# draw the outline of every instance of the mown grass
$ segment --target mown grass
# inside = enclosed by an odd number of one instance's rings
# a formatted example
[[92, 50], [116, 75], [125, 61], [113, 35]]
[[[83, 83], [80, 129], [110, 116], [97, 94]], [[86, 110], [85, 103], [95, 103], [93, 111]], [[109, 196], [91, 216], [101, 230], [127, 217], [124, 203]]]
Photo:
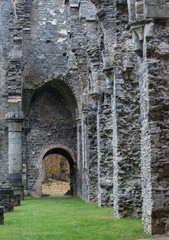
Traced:
[[148, 236], [144, 234], [140, 219], [120, 219], [113, 218], [113, 208], [98, 208], [96, 203], [86, 203], [82, 200], [78, 198], [68, 198], [64, 199], [50, 198], [35, 199], [31, 198], [32, 199], [25, 199], [20, 207], [16, 207], [14, 213], [5, 213], [5, 225], [0, 225], [0, 240], [133, 240], [141, 238], [147, 238]]

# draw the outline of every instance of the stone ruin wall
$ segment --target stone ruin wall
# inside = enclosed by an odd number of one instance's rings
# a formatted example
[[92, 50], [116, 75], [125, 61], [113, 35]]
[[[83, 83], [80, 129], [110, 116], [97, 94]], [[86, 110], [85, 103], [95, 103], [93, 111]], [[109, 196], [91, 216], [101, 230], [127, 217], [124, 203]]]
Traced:
[[[154, 24], [150, 23], [148, 27], [152, 29], [151, 35], [148, 35], [144, 50], [147, 51], [147, 58], [141, 65], [140, 69], [142, 69], [145, 73], [144, 75], [140, 73], [143, 77], [140, 77], [141, 101], [142, 134], [141, 138], [142, 160], [143, 197], [143, 216], [145, 227], [150, 221], [153, 226], [152, 230], [153, 234], [159, 233], [164, 231], [164, 226], [167, 226], [166, 221], [168, 214], [168, 180], [169, 176], [168, 165], [168, 111], [168, 76], [169, 78], [168, 69], [168, 51], [169, 47], [168, 42], [169, 37], [168, 32], [169, 20], [162, 19], [154, 21]], [[147, 213], [151, 211], [151, 215]], [[151, 231], [148, 228], [147, 231]]]
[[103, 85], [98, 91], [98, 138], [99, 140], [98, 145], [99, 151], [98, 155], [99, 187], [100, 191], [98, 196], [100, 205], [112, 205], [114, 200], [115, 216], [141, 216], [141, 186], [140, 175], [141, 167], [139, 162], [140, 160], [140, 126], [138, 118], [139, 118], [139, 87], [138, 80], [132, 68], [134, 68], [131, 57], [135, 57], [132, 53], [131, 35], [125, 30], [128, 23], [128, 17], [127, 6], [124, 2], [116, 4], [115, 3], [109, 4], [105, 1], [98, 3], [97, 1], [96, 3], [98, 14], [99, 24], [102, 31], [104, 42], [100, 53], [103, 59], [100, 70], [104, 72], [103, 81], [104, 81]]
[[[166, 64], [168, 63], [167, 57], [168, 55], [168, 21], [169, 1], [161, 1], [160, 6], [158, 1], [136, 1], [136, 7], [134, 17], [136, 19], [130, 19], [131, 23], [136, 20], [140, 21], [140, 25], [133, 26], [133, 37], [135, 50], [141, 52], [141, 56], [137, 58], [137, 64], [140, 89], [140, 109], [141, 131], [141, 164], [142, 186], [143, 207], [142, 208], [143, 223], [145, 231], [153, 234], [162, 233], [166, 230], [163, 228], [168, 226], [168, 202], [167, 198], [168, 186], [168, 176], [167, 171], [168, 161], [167, 157], [168, 153], [166, 150], [168, 143], [167, 131], [168, 127], [168, 122], [166, 121], [168, 113], [168, 108], [165, 106], [168, 105], [168, 98], [167, 94], [168, 90], [168, 73]], [[144, 26], [142, 21], [146, 18], [147, 21]]]
[[[28, 119], [29, 125], [29, 131], [28, 129], [25, 139], [26, 143], [26, 162], [25, 162], [27, 174], [26, 189], [29, 190], [29, 194], [35, 192], [36, 194], [41, 191], [41, 185], [42, 181], [41, 177], [42, 173], [42, 161], [41, 156], [43, 151], [48, 148], [48, 146], [54, 145], [57, 143], [65, 145], [71, 149], [76, 153], [76, 128], [73, 124], [71, 113], [65, 101], [61, 95], [57, 91], [53, 91], [49, 88], [46, 87], [44, 91], [37, 97], [31, 108]], [[65, 107], [63, 110], [63, 105]]]
[[7, 64], [9, 60], [9, 52], [11, 48], [10, 35], [10, 31], [9, 29], [12, 25], [12, 19], [11, 12], [13, 11], [12, 4], [8, 1], [1, 1], [0, 4], [0, 32], [4, 34], [0, 34], [0, 46], [1, 44], [0, 53], [0, 143], [1, 141], [0, 148], [0, 157], [1, 161], [0, 176], [0, 186], [1, 184], [5, 184], [8, 174], [8, 161], [5, 160], [8, 159], [8, 133], [5, 118], [6, 109], [8, 104], [7, 99], [7, 94], [8, 90], [7, 86], [8, 82], [7, 83], [8, 64]]
[[43, 150], [57, 143], [62, 144], [70, 148], [76, 156], [76, 137], [75, 114], [75, 109], [77, 107], [73, 97], [66, 93], [65, 85], [67, 84], [72, 88], [77, 88], [72, 86], [71, 85], [71, 75], [67, 76], [66, 75], [68, 67], [68, 31], [65, 5], [61, 1], [56, 4], [52, 1], [43, 1], [41, 2], [35, 1], [32, 5], [30, 28], [24, 40], [24, 54], [25, 66], [24, 71], [25, 113], [26, 117], [25, 125], [27, 133], [25, 138], [26, 142], [25, 147], [26, 149], [25, 164], [27, 168], [27, 179], [25, 184], [29, 194], [37, 195], [41, 193], [41, 161], [40, 157]]
[[[98, 201], [98, 206], [114, 206], [115, 217], [138, 217], [142, 215], [144, 228], [147, 233], [163, 233], [168, 226], [168, 193], [169, 189], [168, 134], [168, 68], [169, 40], [168, 32], [169, 24], [168, 20], [169, 0], [159, 1], [123, 0], [110, 1], [106, 0], [88, 0], [82, 1], [74, 0], [64, 1], [22, 1], [16, 0], [14, 6], [10, 1], [0, 2], [1, 20], [1, 45], [1, 91], [0, 121], [1, 155], [0, 182], [7, 182], [8, 163], [7, 158], [8, 139], [7, 126], [5, 119], [5, 113], [22, 108], [26, 116], [23, 126], [23, 163], [28, 166], [27, 179], [31, 175], [30, 180], [26, 183], [29, 190], [33, 189], [40, 167], [36, 164], [42, 148], [46, 145], [57, 142], [67, 145], [74, 150], [77, 160], [77, 181], [78, 195], [87, 201]], [[59, 108], [67, 104], [68, 108], [64, 110], [63, 119], [54, 120], [55, 116], [60, 116]], [[58, 136], [63, 134], [63, 121], [70, 138], [59, 138]], [[47, 125], [46, 111], [54, 113]], [[56, 134], [54, 124], [60, 124], [60, 133]], [[48, 88], [52, 90], [56, 98], [51, 98]], [[42, 117], [40, 109], [43, 102], [44, 108]], [[53, 102], [47, 106], [47, 97]], [[44, 132], [42, 128], [41, 119], [44, 124]], [[57, 109], [53, 106], [61, 106]]]

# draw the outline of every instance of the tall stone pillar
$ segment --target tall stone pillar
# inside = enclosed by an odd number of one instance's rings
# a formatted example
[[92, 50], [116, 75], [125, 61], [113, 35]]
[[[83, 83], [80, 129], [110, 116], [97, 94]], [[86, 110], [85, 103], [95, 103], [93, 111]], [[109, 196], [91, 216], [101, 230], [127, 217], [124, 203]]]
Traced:
[[88, 119], [88, 109], [86, 108], [84, 108], [82, 112], [81, 127], [82, 125], [82, 196], [85, 201], [89, 201], [89, 192], [90, 186], [89, 178], [88, 153], [88, 133], [87, 129]]
[[76, 118], [77, 134], [77, 195], [81, 197], [82, 195], [82, 168], [81, 157], [82, 159], [81, 151], [82, 147], [81, 144], [82, 146], [81, 131], [81, 120], [80, 115], [78, 109], [76, 109]]
[[97, 202], [98, 192], [98, 175], [97, 170], [98, 164], [97, 151], [97, 115], [95, 106], [95, 102], [94, 104], [91, 108], [91, 105], [88, 112], [88, 122], [87, 126], [88, 130], [88, 158], [89, 176], [89, 183], [90, 181], [89, 188], [89, 201], [92, 202]]
[[138, 80], [134, 78], [129, 71], [126, 75], [117, 73], [117, 69], [114, 73], [113, 86], [112, 105], [113, 127], [113, 160], [114, 174], [113, 172], [114, 180], [114, 215], [119, 218], [123, 217], [127, 217], [136, 218], [141, 216], [142, 203], [141, 192], [141, 178], [140, 155], [140, 124], [138, 120], [139, 112], [140, 112], [139, 105], [139, 95]]
[[23, 112], [19, 111], [21, 112], [8, 112], [6, 115], [6, 119], [8, 122], [8, 148], [9, 168], [9, 184], [13, 187], [14, 193], [15, 194], [20, 194], [22, 201], [24, 198], [24, 188], [22, 182], [22, 122], [24, 118], [23, 113]]
[[112, 120], [111, 105], [110, 103], [111, 99], [111, 95], [106, 92], [102, 92], [102, 95], [98, 96], [97, 113], [97, 141], [98, 169], [98, 205], [99, 207], [110, 206], [114, 205], [113, 204], [113, 166], [112, 145]]

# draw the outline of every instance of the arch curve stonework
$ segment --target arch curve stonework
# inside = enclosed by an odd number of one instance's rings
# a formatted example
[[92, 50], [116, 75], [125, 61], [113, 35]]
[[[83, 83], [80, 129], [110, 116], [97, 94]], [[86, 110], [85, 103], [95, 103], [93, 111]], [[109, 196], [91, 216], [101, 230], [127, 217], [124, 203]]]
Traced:
[[76, 177], [77, 173], [76, 166], [76, 161], [75, 159], [73, 150], [71, 150], [68, 146], [61, 144], [52, 144], [47, 147], [47, 148], [43, 150], [41, 154], [38, 162], [40, 163], [40, 167], [39, 168], [40, 172], [39, 173], [39, 177], [37, 181], [38, 184], [36, 185], [39, 185], [39, 195], [41, 195], [42, 189], [42, 174], [43, 162], [42, 162], [45, 156], [47, 156], [51, 154], [58, 154], [62, 155], [66, 158], [69, 163], [70, 169], [70, 194], [76, 196], [77, 194], [77, 188]]
[[72, 159], [74, 163], [76, 163], [75, 156], [74, 158], [74, 153], [70, 148], [65, 145], [61, 144], [53, 144], [49, 146], [44, 150], [43, 150], [40, 156], [40, 160], [42, 160], [46, 154], [50, 151], [54, 149], [60, 149], [65, 151], [69, 154]]

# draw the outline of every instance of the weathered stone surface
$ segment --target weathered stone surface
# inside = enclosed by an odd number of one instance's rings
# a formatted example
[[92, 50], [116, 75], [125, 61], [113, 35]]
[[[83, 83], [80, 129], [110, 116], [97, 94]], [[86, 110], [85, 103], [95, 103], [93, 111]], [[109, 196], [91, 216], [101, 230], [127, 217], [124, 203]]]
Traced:
[[2, 0], [0, 4], [0, 41], [0, 185], [8, 184], [11, 180], [16, 194], [24, 186], [26, 195], [41, 196], [42, 170], [42, 160], [47, 154], [58, 153], [63, 154], [68, 160], [70, 165], [71, 187], [71, 193], [79, 196], [88, 201], [97, 201], [99, 206], [114, 206], [114, 212], [116, 217], [138, 217], [142, 216], [144, 228], [147, 233], [156, 234], [168, 233], [169, 166], [168, 157], [169, 124], [168, 73], [169, 39], [168, 0], [112, 0], [81, 0], [15, 1], [15, 4], [9, 0]]
[[[160, 45], [163, 46], [164, 39], [169, 37], [165, 34], [166, 28], [165, 32], [159, 20], [154, 27], [154, 37], [148, 39], [144, 51], [147, 51], [147, 58], [145, 58], [140, 69], [141, 106], [142, 132], [141, 140], [142, 160], [143, 197], [143, 222], [146, 231], [153, 234], [164, 233], [165, 224], [168, 218], [168, 206], [166, 194], [168, 190], [168, 176], [167, 172], [168, 158], [168, 152], [166, 148], [168, 144], [168, 139], [165, 134], [168, 127], [167, 114], [168, 116], [168, 98], [166, 93], [168, 90], [168, 86], [166, 76], [168, 79], [167, 67], [168, 61], [165, 57], [165, 54], [160, 56], [151, 49], [161, 48]], [[156, 42], [155, 38], [162, 39], [159, 43]], [[159, 79], [158, 84], [155, 80]], [[146, 74], [142, 74], [141, 71], [143, 72]]]
[[12, 187], [13, 185], [14, 194], [19, 193], [22, 200], [24, 199], [24, 191], [22, 183], [22, 122], [24, 118], [24, 116], [22, 112], [8, 112], [6, 115], [6, 119], [8, 122], [8, 151], [9, 169], [9, 173], [8, 177], [9, 183]]
[[9, 187], [0, 187], [0, 206], [4, 206], [5, 208], [5, 212], [9, 212], [13, 211], [14, 207], [14, 198], [13, 189]]
[[168, 18], [169, 8], [169, 6], [164, 5], [160, 5], [160, 8], [159, 5], [154, 6], [150, 5], [148, 6], [146, 6], [145, 15], [148, 18], [161, 18], [159, 19], [163, 18], [161, 19], [166, 18]]

